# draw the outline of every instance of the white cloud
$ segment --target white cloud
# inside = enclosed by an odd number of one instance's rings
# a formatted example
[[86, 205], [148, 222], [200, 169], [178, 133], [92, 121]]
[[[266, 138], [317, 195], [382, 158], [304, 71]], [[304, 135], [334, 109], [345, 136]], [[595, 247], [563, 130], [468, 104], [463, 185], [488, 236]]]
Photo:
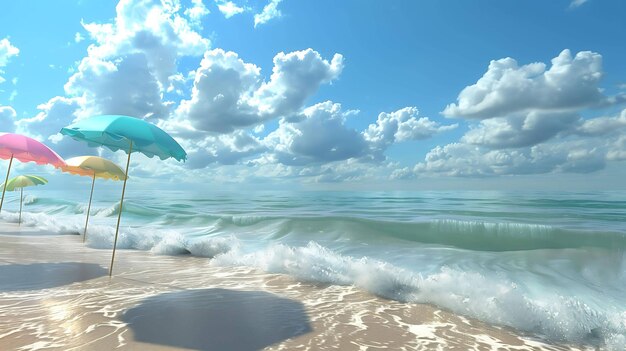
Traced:
[[621, 112], [620, 116], [614, 117], [600, 117], [587, 120], [578, 127], [576, 131], [578, 133], [587, 136], [604, 136], [612, 134], [617, 134], [626, 132], [626, 109]]
[[481, 176], [520, 174], [559, 173], [584, 173], [593, 172], [605, 168], [608, 162], [626, 160], [626, 108], [615, 117], [597, 117], [584, 120], [573, 114], [543, 116], [534, 122], [539, 124], [531, 126], [529, 121], [530, 115], [518, 120], [496, 118], [482, 121], [478, 129], [471, 129], [461, 138], [461, 142], [435, 147], [426, 155], [425, 159], [414, 167], [414, 174], [420, 175]]
[[230, 18], [245, 11], [244, 7], [237, 6], [233, 1], [217, 0], [216, 0], [216, 4], [219, 10], [223, 15], [224, 13], [225, 18]]
[[564, 172], [587, 173], [603, 169], [606, 164], [606, 149], [591, 146], [585, 139], [565, 142], [540, 144], [529, 148], [509, 150], [491, 150], [468, 144], [456, 143], [435, 147], [425, 156], [425, 161], [416, 165], [414, 171], [417, 175], [434, 174], [441, 174], [451, 176], [483, 176], [533, 174], [539, 174], [553, 172]]
[[7, 37], [0, 40], [0, 84], [6, 80], [1, 75], [5, 73], [1, 68], [6, 66], [12, 57], [19, 55], [19, 49], [11, 44]]
[[4, 106], [0, 105], [0, 132], [15, 132], [15, 123], [16, 111], [10, 106]]
[[253, 64], [247, 63], [240, 59], [235, 52], [226, 52], [221, 49], [215, 49], [205, 53], [199, 68], [196, 70], [191, 100], [182, 100], [176, 112], [178, 119], [187, 120], [198, 130], [222, 133], [231, 133], [234, 129], [253, 125], [267, 117], [260, 115], [256, 106], [250, 101], [254, 90], [260, 86], [260, 69]]
[[[462, 138], [462, 142], [435, 147], [426, 156], [424, 162], [418, 163], [413, 170], [417, 174], [442, 174], [454, 176], [480, 176], [569, 172], [586, 173], [603, 169], [609, 161], [619, 161], [626, 160], [626, 108], [616, 117], [600, 117], [584, 120], [573, 118], [571, 123], [567, 114], [563, 114], [567, 128], [552, 138], [547, 137], [541, 142], [534, 140], [527, 142], [529, 138], [535, 138], [535, 134], [514, 135], [524, 129], [516, 126], [511, 129], [511, 133], [506, 132], [506, 121], [499, 119], [486, 120], [481, 123], [484, 135], [470, 131]], [[513, 143], [525, 145], [513, 148]], [[550, 126], [544, 128], [549, 131]], [[505, 123], [505, 127], [499, 125]]]
[[85, 38], [80, 32], [76, 32], [75, 35], [74, 39], [75, 43], [79, 43], [85, 40]]
[[192, 7], [185, 10], [184, 13], [189, 18], [191, 23], [196, 26], [201, 27], [201, 19], [205, 16], [209, 14], [210, 12], [206, 6], [204, 5], [203, 0], [192, 0]]
[[[260, 128], [244, 130], [238, 129], [229, 134], [213, 135], [207, 136], [191, 127], [179, 126], [176, 130], [179, 136], [184, 136], [183, 145], [189, 153], [189, 161], [187, 165], [193, 169], [200, 169], [211, 165], [212, 171], [221, 165], [252, 166], [247, 171], [239, 170], [237, 176], [252, 179], [269, 177], [296, 178], [306, 182], [336, 182], [350, 180], [364, 179], [368, 177], [385, 178], [395, 169], [385, 159], [384, 152], [391, 144], [409, 140], [423, 139], [457, 126], [442, 126], [425, 118], [416, 119], [417, 109], [408, 107], [391, 113], [381, 113], [380, 120], [384, 127], [372, 125], [369, 131], [373, 136], [367, 139], [368, 130], [360, 132], [348, 127], [345, 122], [349, 118], [357, 114], [354, 110], [342, 111], [340, 104], [327, 101], [306, 108], [291, 117], [280, 119], [278, 128], [271, 132], [263, 139], [250, 133], [258, 133]], [[382, 129], [396, 131], [382, 138]], [[236, 56], [231, 56], [231, 63], [242, 64]]]
[[325, 163], [364, 156], [368, 151], [368, 144], [360, 133], [345, 126], [345, 119], [348, 114], [341, 112], [341, 105], [328, 101], [306, 108], [295, 122], [290, 122], [286, 119], [281, 120], [278, 129], [269, 134], [264, 141], [268, 148], [273, 151], [273, 159], [277, 162], [287, 165], [300, 166], [318, 163]]
[[411, 168], [407, 167], [402, 167], [404, 168], [398, 168], [392, 171], [392, 172], [389, 178], [393, 180], [404, 179], [410, 179], [415, 177], [415, 174]]
[[69, 98], [57, 96], [51, 99], [47, 102], [36, 107], [40, 112], [35, 116], [31, 118], [25, 118], [21, 119], [17, 122], [18, 130], [24, 133], [41, 139], [54, 138], [63, 126], [64, 127], [76, 118], [76, 113], [79, 109], [80, 105], [80, 98]]
[[164, 118], [168, 116], [168, 107], [162, 100], [162, 91], [160, 85], [150, 69], [145, 54], [138, 53], [125, 56], [115, 61], [105, 61], [89, 57], [82, 60], [76, 73], [71, 76], [65, 87], [65, 91], [71, 96], [81, 96], [83, 102], [79, 116], [84, 117], [101, 114], [120, 114], [138, 117], [153, 117]]
[[611, 144], [609, 150], [607, 154], [607, 160], [612, 161], [626, 161], [626, 135], [620, 135], [617, 140]]
[[511, 58], [492, 61], [486, 73], [474, 84], [463, 89], [459, 95], [456, 103], [448, 105], [443, 112], [447, 117], [460, 117], [472, 120], [479, 120], [478, 124], [470, 124], [470, 128], [457, 143], [436, 147], [429, 152], [423, 162], [416, 164], [414, 174], [442, 174], [454, 176], [481, 176], [559, 172], [591, 172], [604, 168], [608, 161], [620, 159], [618, 137], [626, 124], [626, 111], [616, 117], [603, 117], [584, 119], [580, 116], [584, 109], [613, 105], [624, 101], [624, 95], [605, 97], [599, 84], [603, 75], [602, 58], [599, 54], [587, 51], [580, 52], [573, 57], [567, 49], [554, 58], [549, 69], [542, 62], [520, 66]]
[[572, 0], [569, 6], [571, 8], [575, 8], [579, 7], [588, 1], [589, 0]]
[[121, 0], [116, 7], [116, 17], [114, 23], [106, 23], [102, 24], [90, 23], [82, 24], [96, 44], [88, 48], [89, 57], [93, 59], [106, 60], [114, 60], [125, 55], [140, 53], [144, 54], [148, 65], [162, 85], [166, 86], [171, 75], [176, 74], [176, 60], [184, 56], [200, 56], [209, 46], [210, 42], [193, 29], [191, 23], [181, 16], [179, 1], [139, 0]]
[[316, 93], [320, 85], [337, 78], [343, 67], [341, 55], [335, 54], [331, 61], [324, 60], [319, 53], [311, 49], [285, 54], [281, 52], [275, 56], [273, 72], [268, 82], [263, 82], [259, 68], [253, 64], [247, 63], [240, 59], [236, 53], [217, 49], [206, 52], [196, 72], [191, 99], [182, 101], [175, 114], [177, 121], [184, 124], [186, 120], [197, 130], [219, 133], [230, 133], [235, 130], [255, 125], [274, 118], [295, 114], [302, 108], [307, 98]]
[[[178, 1], [138, 0], [121, 0], [116, 7], [116, 17], [112, 23], [82, 23], [93, 42], [87, 49], [87, 55], [80, 62], [65, 86], [66, 97], [55, 97], [39, 108], [43, 111], [35, 117], [21, 121], [21, 129], [37, 135], [56, 135], [59, 127], [71, 123], [73, 119], [99, 114], [125, 114], [138, 117], [152, 117], [165, 118], [169, 116], [170, 102], [162, 100], [164, 92], [180, 88], [180, 75], [177, 68], [177, 60], [186, 56], [199, 56], [209, 47], [209, 41], [196, 32], [185, 17]], [[65, 114], [57, 114], [52, 111], [67, 110]]]
[[78, 142], [70, 138], [62, 136], [59, 132], [61, 128], [67, 125], [76, 118], [76, 115], [80, 108], [81, 102], [81, 98], [69, 98], [57, 96], [42, 104], [36, 107], [41, 111], [37, 115], [31, 118], [21, 119], [16, 122], [18, 133], [29, 135], [41, 141], [50, 141], [49, 145], [60, 155], [65, 158], [84, 155], [92, 155], [98, 152], [98, 149], [90, 147], [85, 143]]
[[575, 128], [580, 119], [577, 114], [569, 112], [536, 112], [534, 111], [527, 114], [510, 116], [505, 118], [495, 118], [482, 120], [477, 128], [472, 128], [462, 137], [461, 141], [466, 143], [485, 146], [491, 148], [510, 148], [531, 146], [548, 140], [562, 132]]
[[[449, 117], [460, 117], [474, 119], [484, 119], [498, 117], [505, 117], [512, 114], [523, 113], [534, 111], [554, 112], [575, 110], [587, 107], [596, 106], [606, 103], [607, 98], [603, 96], [598, 85], [603, 74], [602, 69], [602, 58], [599, 54], [587, 51], [580, 52], [573, 57], [569, 50], [563, 50], [552, 62], [550, 69], [546, 70], [546, 65], [542, 63], [533, 63], [519, 67], [515, 59], [509, 58], [492, 61], [486, 73], [473, 85], [467, 87], [461, 91], [456, 104], [450, 104], [444, 109], [443, 114]], [[623, 100], [622, 96], [617, 100]]]
[[265, 24], [269, 21], [282, 15], [281, 11], [276, 7], [280, 4], [282, 0], [270, 0], [268, 4], [264, 7], [261, 13], [255, 14], [254, 19], [254, 26], [255, 28], [259, 25]]
[[19, 54], [20, 50], [16, 47], [12, 45], [8, 39], [9, 38], [3, 38], [0, 42], [0, 67], [3, 67], [7, 65], [11, 57], [16, 56]]
[[273, 59], [274, 66], [270, 81], [263, 84], [255, 93], [253, 99], [258, 101], [260, 112], [275, 115], [287, 115], [299, 109], [312, 94], [316, 93], [321, 84], [328, 83], [338, 78], [343, 69], [343, 55], [335, 54], [330, 62], [323, 59], [319, 53], [310, 48], [305, 50], [292, 52], [287, 54], [280, 52]]
[[411, 140], [420, 140], [429, 138], [436, 134], [457, 128], [458, 124], [443, 126], [436, 122], [426, 117], [419, 117], [419, 110], [415, 107], [407, 107], [390, 113], [380, 113], [375, 124], [370, 124], [363, 134], [365, 138], [372, 146], [376, 150], [383, 152], [393, 143]]
[[226, 165], [234, 165], [245, 159], [258, 155], [263, 152], [267, 151], [266, 147], [262, 145], [259, 139], [242, 131], [237, 131], [231, 134], [215, 136], [209, 136], [199, 141], [190, 143], [191, 145], [187, 149], [189, 156], [189, 161], [187, 165], [193, 169], [206, 167], [210, 164], [215, 163]]

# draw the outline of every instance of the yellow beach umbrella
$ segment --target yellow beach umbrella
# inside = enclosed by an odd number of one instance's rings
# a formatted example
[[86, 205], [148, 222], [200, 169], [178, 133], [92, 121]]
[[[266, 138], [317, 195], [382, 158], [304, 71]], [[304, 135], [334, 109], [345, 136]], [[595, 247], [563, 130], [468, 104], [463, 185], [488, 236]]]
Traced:
[[13, 191], [19, 188], [20, 190], [20, 209], [19, 216], [18, 225], [21, 225], [21, 219], [23, 196], [23, 187], [42, 185], [49, 183], [45, 178], [37, 176], [31, 175], [20, 175], [9, 180], [4, 183], [0, 186], [9, 191]]
[[109, 179], [118, 181], [127, 179], [125, 173], [118, 165], [106, 159], [96, 156], [79, 156], [66, 160], [66, 165], [61, 168], [64, 172], [72, 174], [92, 177], [92, 184], [83, 237], [83, 242], [85, 242], [88, 223], [89, 219], [90, 211], [95, 183], [96, 178]]

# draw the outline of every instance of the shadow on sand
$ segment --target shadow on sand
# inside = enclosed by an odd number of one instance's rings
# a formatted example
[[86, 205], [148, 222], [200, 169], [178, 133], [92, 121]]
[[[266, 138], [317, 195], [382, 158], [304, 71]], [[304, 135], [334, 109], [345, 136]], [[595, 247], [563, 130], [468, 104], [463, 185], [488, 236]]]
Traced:
[[10, 264], [0, 265], [0, 291], [36, 290], [56, 287], [104, 276], [109, 272], [101, 265], [75, 262], [62, 262], [59, 263]]
[[161, 294], [144, 300], [141, 304], [127, 311], [122, 318], [134, 332], [135, 340], [148, 343], [200, 350], [258, 350], [287, 339], [308, 333], [312, 330], [303, 305], [299, 302], [262, 291], [243, 291], [220, 289], [203, 289]]

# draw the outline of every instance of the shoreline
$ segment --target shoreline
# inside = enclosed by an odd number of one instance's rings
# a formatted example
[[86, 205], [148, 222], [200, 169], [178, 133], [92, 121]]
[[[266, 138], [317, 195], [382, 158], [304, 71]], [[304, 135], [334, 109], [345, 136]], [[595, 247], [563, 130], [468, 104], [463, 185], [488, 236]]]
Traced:
[[331, 349], [352, 350], [375, 349], [413, 350], [417, 349], [476, 350], [490, 349], [529, 350], [573, 350], [592, 349], [553, 344], [526, 336], [508, 328], [496, 327], [442, 310], [434, 306], [393, 301], [372, 295], [351, 286], [326, 285], [300, 282], [286, 275], [265, 273], [250, 267], [214, 267], [207, 258], [187, 256], [162, 256], [135, 250], [118, 250], [112, 279], [108, 278], [109, 250], [93, 249], [83, 245], [81, 236], [49, 234], [30, 227], [0, 222], [0, 270], [4, 279], [0, 284], [0, 349], [31, 350], [67, 350], [87, 348], [93, 350], [127, 349], [174, 350], [188, 349], [221, 350], [314, 350]]

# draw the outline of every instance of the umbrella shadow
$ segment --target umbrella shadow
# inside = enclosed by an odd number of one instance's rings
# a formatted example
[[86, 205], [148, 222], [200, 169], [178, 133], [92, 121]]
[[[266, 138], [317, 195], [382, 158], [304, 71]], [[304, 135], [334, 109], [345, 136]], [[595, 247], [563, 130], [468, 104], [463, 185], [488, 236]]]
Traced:
[[309, 320], [302, 303], [262, 291], [242, 291], [222, 289], [201, 289], [161, 294], [146, 299], [139, 305], [128, 310], [122, 318], [134, 332], [135, 340], [148, 343], [200, 350], [258, 350], [287, 339], [308, 333], [312, 330]]
[[5, 291], [35, 290], [51, 288], [70, 284], [76, 282], [84, 281], [108, 275], [108, 271], [101, 266], [96, 264], [73, 262], [62, 262], [60, 263], [44, 263], [22, 264], [14, 264], [0, 265], [0, 292]]

